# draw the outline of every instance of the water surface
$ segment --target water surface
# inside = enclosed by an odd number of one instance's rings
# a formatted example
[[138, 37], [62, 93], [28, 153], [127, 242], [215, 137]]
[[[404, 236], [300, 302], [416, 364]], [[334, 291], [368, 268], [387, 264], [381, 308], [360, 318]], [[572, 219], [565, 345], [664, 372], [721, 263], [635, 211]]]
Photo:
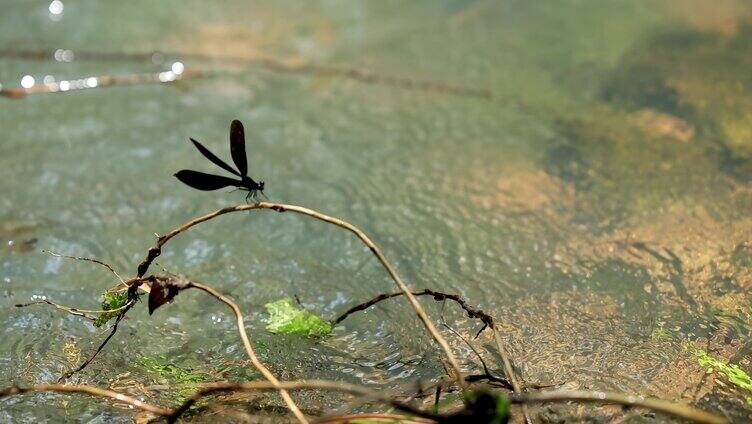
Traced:
[[[410, 286], [458, 293], [496, 317], [524, 379], [531, 383], [559, 383], [571, 388], [618, 390], [692, 402], [747, 422], [751, 394], [717, 374], [709, 378], [697, 359], [698, 349], [750, 371], [750, 294], [752, 263], [752, 81], [749, 76], [752, 9], [740, 1], [623, 1], [523, 2], [519, 1], [313, 2], [90, 1], [68, 0], [61, 15], [51, 15], [45, 1], [5, 2], [0, 15], [0, 47], [6, 49], [143, 54], [145, 59], [112, 57], [67, 62], [0, 56], [0, 85], [17, 86], [24, 75], [59, 79], [164, 71], [175, 61], [213, 74], [176, 83], [117, 87], [0, 100], [0, 224], [3, 296], [0, 383], [51, 382], [95, 348], [107, 332], [47, 307], [12, 308], [41, 295], [61, 303], [97, 309], [101, 292], [118, 282], [104, 269], [41, 254], [40, 249], [103, 259], [131, 277], [154, 237], [201, 213], [242, 202], [243, 194], [194, 192], [171, 177], [180, 168], [212, 170], [187, 141], [192, 136], [226, 158], [229, 121], [236, 118], [245, 122], [252, 176], [265, 180], [271, 200], [303, 205], [348, 220], [372, 236]], [[271, 335], [264, 330], [264, 303], [295, 294], [305, 306], [329, 318], [378, 293], [395, 290], [391, 281], [365, 248], [345, 232], [304, 217], [260, 211], [226, 216], [202, 225], [171, 242], [155, 265], [210, 283], [241, 303], [263, 359], [283, 378], [333, 378], [398, 389], [415, 380], [436, 381], [442, 374], [439, 353], [403, 301], [396, 300], [344, 321], [331, 338], [317, 341]], [[171, 383], [138, 357], [156, 358], [213, 379], [257, 378], [243, 366], [244, 355], [230, 313], [214, 300], [190, 291], [150, 317], [142, 304], [130, 313], [113, 342], [76, 381], [110, 386], [156, 402], [169, 403], [175, 392], [163, 388]], [[5, 420], [131, 421], [136, 412], [88, 399], [43, 394], [3, 400], [0, 415]], [[313, 412], [346, 407], [337, 396], [309, 395], [301, 402]], [[424, 80], [491, 92], [491, 98], [417, 87]], [[362, 70], [378, 77], [369, 82], [315, 70], [315, 66]], [[465, 335], [480, 327], [449, 306], [444, 315]], [[281, 72], [256, 61], [264, 57], [309, 67], [301, 73]], [[468, 370], [479, 369], [474, 356], [461, 341], [446, 333]], [[585, 412], [606, 419], [617, 412], [603, 407]], [[558, 412], [576, 422], [583, 411]], [[393, 84], [390, 76], [408, 79], [413, 84]], [[149, 60], [153, 51], [163, 52], [163, 62]], [[437, 319], [440, 305], [427, 305]], [[489, 343], [488, 333], [475, 342]]]

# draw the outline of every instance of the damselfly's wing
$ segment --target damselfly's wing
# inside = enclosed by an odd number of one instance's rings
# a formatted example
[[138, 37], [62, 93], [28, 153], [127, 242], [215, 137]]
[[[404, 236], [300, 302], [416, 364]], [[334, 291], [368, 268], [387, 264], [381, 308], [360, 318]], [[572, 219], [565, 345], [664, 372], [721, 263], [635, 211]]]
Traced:
[[208, 159], [216, 165], [222, 168], [235, 175], [241, 175], [229, 165], [220, 159], [209, 150], [197, 141], [191, 138], [192, 142], [202, 155]]
[[241, 175], [247, 175], [248, 171], [245, 145], [244, 128], [241, 122], [237, 120], [233, 120], [231, 124], [230, 133], [230, 140], [231, 156]]
[[226, 177], [209, 174], [191, 170], [181, 170], [174, 175], [182, 182], [195, 189], [206, 191], [210, 191], [232, 186], [237, 186], [239, 181]]

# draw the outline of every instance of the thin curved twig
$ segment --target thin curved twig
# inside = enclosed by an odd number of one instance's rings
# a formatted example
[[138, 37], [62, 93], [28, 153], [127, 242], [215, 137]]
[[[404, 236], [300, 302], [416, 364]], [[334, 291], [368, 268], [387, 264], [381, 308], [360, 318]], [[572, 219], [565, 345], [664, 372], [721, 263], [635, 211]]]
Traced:
[[46, 299], [20, 304], [16, 304], [15, 307], [26, 307], [41, 304], [47, 304], [76, 316], [80, 316], [90, 320], [94, 320], [97, 318], [86, 314], [92, 314], [113, 313], [124, 309], [134, 302], [132, 299], [122, 306], [118, 308], [110, 310], [90, 310], [71, 307], [53, 302]]
[[[253, 364], [269, 382], [277, 387], [279, 386], [279, 381], [257, 357], [252, 347], [244, 325], [244, 319], [241, 310], [234, 301], [218, 292], [211, 287], [204, 284], [193, 281], [188, 281], [185, 288], [191, 287], [202, 290], [230, 307], [234, 313], [236, 317], [237, 326], [247, 354]], [[302, 424], [306, 424], [309, 422], [286, 390], [280, 388], [279, 391], [281, 396], [290, 410]]]
[[132, 397], [114, 391], [93, 386], [83, 385], [43, 384], [38, 384], [25, 387], [13, 386], [0, 389], [0, 398], [15, 395], [32, 392], [80, 393], [100, 397], [105, 397], [126, 403], [137, 408], [162, 416], [169, 416], [172, 412], [172, 410], [147, 403]]
[[[429, 289], [425, 289], [421, 291], [412, 291], [413, 296], [431, 296], [437, 301], [451, 300], [458, 304], [467, 313], [468, 317], [478, 319], [485, 325], [477, 332], [476, 337], [487, 327], [492, 327], [494, 323], [493, 317], [483, 311], [468, 304], [466, 300], [460, 295], [445, 293]], [[349, 309], [334, 320], [333, 324], [338, 324], [352, 314], [359, 311], [364, 310], [382, 301], [404, 295], [402, 292], [381, 294], [368, 301], [356, 305]]]
[[15, 307], [21, 308], [41, 304], [46, 304], [52, 306], [57, 309], [64, 311], [72, 315], [82, 317], [88, 320], [94, 321], [97, 318], [87, 314], [95, 311], [83, 310], [59, 304], [46, 299], [41, 299], [43, 300], [28, 302], [29, 303], [16, 304]]
[[453, 376], [462, 389], [467, 387], [459, 364], [447, 342], [438, 331], [416, 298], [381, 251], [365, 233], [353, 225], [347, 222], [304, 207], [294, 205], [266, 202], [260, 202], [253, 204], [245, 204], [224, 208], [193, 219], [159, 237], [155, 246], [149, 249], [147, 256], [138, 267], [138, 276], [143, 277], [151, 264], [161, 253], [161, 248], [171, 239], [192, 227], [221, 215], [229, 213], [262, 209], [273, 210], [277, 212], [292, 212], [311, 217], [334, 225], [347, 230], [356, 235], [371, 251], [377, 258], [406, 298], [428, 331], [443, 351], [452, 368], [455, 375]]
[[728, 419], [695, 408], [689, 405], [658, 399], [648, 399], [644, 397], [619, 393], [592, 391], [553, 390], [555, 391], [548, 391], [517, 393], [510, 395], [511, 403], [524, 404], [547, 402], [564, 402], [573, 401], [599, 403], [611, 403], [634, 407], [642, 407], [676, 417], [685, 419], [704, 424], [728, 424]]
[[124, 280], [117, 272], [112, 266], [103, 261], [94, 258], [73, 256], [60, 254], [52, 251], [46, 250], [42, 250], [43, 253], [46, 253], [52, 256], [82, 261], [86, 261], [95, 263], [105, 267], [115, 275], [121, 283], [125, 284]]

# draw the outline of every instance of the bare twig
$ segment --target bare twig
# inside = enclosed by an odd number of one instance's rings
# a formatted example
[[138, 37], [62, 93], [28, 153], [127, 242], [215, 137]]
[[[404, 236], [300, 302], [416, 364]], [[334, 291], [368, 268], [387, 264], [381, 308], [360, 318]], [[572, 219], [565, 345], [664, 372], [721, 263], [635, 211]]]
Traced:
[[94, 320], [97, 318], [86, 314], [92, 314], [113, 313], [124, 309], [132, 304], [132, 300], [118, 308], [110, 310], [89, 310], [70, 307], [53, 302], [46, 299], [42, 299], [44, 300], [30, 302], [22, 304], [16, 304], [15, 307], [26, 307], [39, 304], [47, 304], [76, 316], [80, 316], [90, 320]]
[[74, 256], [60, 254], [52, 251], [46, 250], [42, 250], [43, 253], [46, 253], [52, 256], [82, 261], [86, 261], [95, 263], [105, 267], [115, 275], [121, 283], [125, 284], [125, 281], [123, 279], [112, 266], [103, 261], [94, 258]]
[[39, 304], [46, 304], [54, 307], [57, 309], [62, 310], [72, 315], [79, 316], [92, 321], [96, 319], [96, 317], [87, 314], [99, 311], [80, 310], [76, 308], [70, 307], [53, 302], [46, 299], [41, 300], [20, 304], [16, 304], [15, 307], [26, 307]]
[[[444, 293], [429, 289], [425, 289], [422, 291], [415, 291], [411, 293], [415, 296], [432, 296], [437, 301], [451, 300], [457, 303], [463, 309], [467, 312], [468, 317], [478, 319], [485, 325], [477, 332], [476, 337], [486, 328], [490, 326], [492, 327], [494, 323], [493, 317], [479, 309], [475, 308], [467, 303], [466, 300], [459, 295]], [[332, 322], [336, 325], [345, 319], [350, 315], [354, 313], [368, 308], [381, 301], [404, 295], [403, 291], [395, 293], [381, 294], [372, 299], [352, 307], [337, 318]]]
[[132, 302], [120, 312], [110, 330], [108, 335], [98, 347], [94, 353], [85, 361], [75, 369], [65, 373], [58, 379], [58, 383], [61, 383], [69, 378], [76, 373], [80, 372], [88, 366], [104, 348], [116, 333], [120, 322], [128, 311], [135, 303]]
[[[279, 381], [258, 358], [253, 349], [249, 338], [245, 329], [243, 315], [237, 304], [234, 301], [218, 292], [209, 286], [193, 281], [189, 281], [186, 286], [195, 288], [203, 291], [214, 297], [231, 308], [235, 315], [238, 329], [246, 351], [252, 363], [272, 385], [279, 386]], [[301, 423], [306, 424], [309, 422], [285, 389], [279, 389], [280, 394], [283, 399], [291, 411]]]
[[[508, 354], [504, 348], [495, 325], [493, 317], [479, 309], [475, 308], [468, 304], [466, 300], [458, 295], [443, 293], [428, 289], [418, 292], [413, 292], [413, 296], [431, 296], [438, 301], [451, 300], [457, 303], [461, 308], [465, 310], [469, 317], [478, 319], [484, 323], [483, 327], [477, 332], [476, 337], [487, 327], [492, 330], [496, 346], [503, 363], [504, 368], [504, 372], [512, 388], [515, 393], [521, 393], [522, 389]], [[373, 305], [384, 300], [403, 295], [403, 293], [392, 293], [388, 294], [381, 294], [368, 301], [354, 306], [334, 320], [335, 324], [339, 323], [353, 313], [359, 311], [364, 310]], [[527, 424], [532, 424], [532, 420], [526, 405], [522, 405], [522, 411]], [[484, 363], [486, 370], [487, 377], [494, 377], [487, 370]]]
[[334, 225], [352, 232], [366, 245], [377, 258], [404, 295], [428, 331], [443, 351], [453, 370], [455, 379], [462, 388], [467, 386], [458, 363], [447, 342], [437, 330], [416, 298], [377, 246], [358, 228], [347, 222], [301, 206], [267, 202], [261, 202], [253, 204], [244, 204], [220, 209], [189, 221], [158, 238], [156, 245], [148, 250], [147, 256], [137, 269], [139, 278], [144, 275], [153, 261], [160, 255], [162, 246], [174, 237], [201, 223], [222, 215], [229, 213], [262, 209], [273, 210], [279, 212], [292, 212], [308, 216]]
[[98, 397], [105, 397], [126, 403], [140, 409], [162, 416], [169, 416], [172, 412], [172, 410], [147, 403], [132, 397], [113, 391], [93, 386], [82, 385], [44, 384], [38, 384], [25, 387], [13, 386], [0, 389], [0, 398], [15, 395], [32, 392], [80, 393]]
[[554, 391], [528, 392], [519, 394], [515, 393], [510, 396], [511, 403], [524, 404], [546, 402], [566, 402], [571, 401], [601, 403], [611, 403], [634, 407], [641, 407], [660, 412], [676, 417], [685, 419], [704, 424], [724, 424], [728, 423], [727, 419], [695, 408], [688, 405], [659, 399], [647, 399], [641, 396], [609, 392], [556, 390]]

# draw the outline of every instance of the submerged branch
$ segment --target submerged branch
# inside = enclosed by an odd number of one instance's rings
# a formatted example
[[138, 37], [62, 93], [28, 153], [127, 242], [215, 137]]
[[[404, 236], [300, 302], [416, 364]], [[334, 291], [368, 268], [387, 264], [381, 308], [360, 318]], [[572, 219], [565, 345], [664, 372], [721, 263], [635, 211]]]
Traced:
[[194, 226], [222, 215], [229, 213], [262, 209], [273, 210], [277, 212], [292, 212], [311, 217], [334, 225], [347, 230], [356, 235], [370, 250], [374, 254], [403, 294], [428, 331], [443, 351], [451, 366], [456, 381], [463, 389], [467, 386], [458, 362], [446, 341], [436, 328], [416, 298], [381, 251], [365, 233], [350, 223], [318, 212], [304, 207], [294, 205], [266, 202], [261, 202], [253, 204], [243, 204], [232, 207], [223, 208], [191, 220], [163, 235], [158, 238], [156, 245], [149, 250], [145, 259], [138, 267], [138, 276], [143, 277], [151, 264], [161, 253], [161, 248], [171, 239]]
[[[202, 62], [215, 62], [222, 61], [230, 63], [256, 66], [269, 72], [280, 74], [310, 75], [316, 77], [334, 77], [348, 79], [364, 84], [389, 86], [404, 89], [467, 97], [493, 99], [493, 92], [488, 89], [470, 87], [423, 79], [385, 74], [352, 67], [339, 67], [302, 63], [298, 60], [284, 60], [268, 56], [236, 56], [224, 54], [209, 54], [174, 52], [122, 52], [82, 51], [75, 51], [75, 60], [110, 61], [135, 61], [157, 63], [162, 63], [166, 57]], [[6, 49], [0, 51], [0, 57], [15, 58], [30, 60], [52, 60], [58, 52], [51, 50], [28, 50]], [[12, 98], [16, 94], [24, 95], [23, 88], [7, 89], [5, 95]]]

